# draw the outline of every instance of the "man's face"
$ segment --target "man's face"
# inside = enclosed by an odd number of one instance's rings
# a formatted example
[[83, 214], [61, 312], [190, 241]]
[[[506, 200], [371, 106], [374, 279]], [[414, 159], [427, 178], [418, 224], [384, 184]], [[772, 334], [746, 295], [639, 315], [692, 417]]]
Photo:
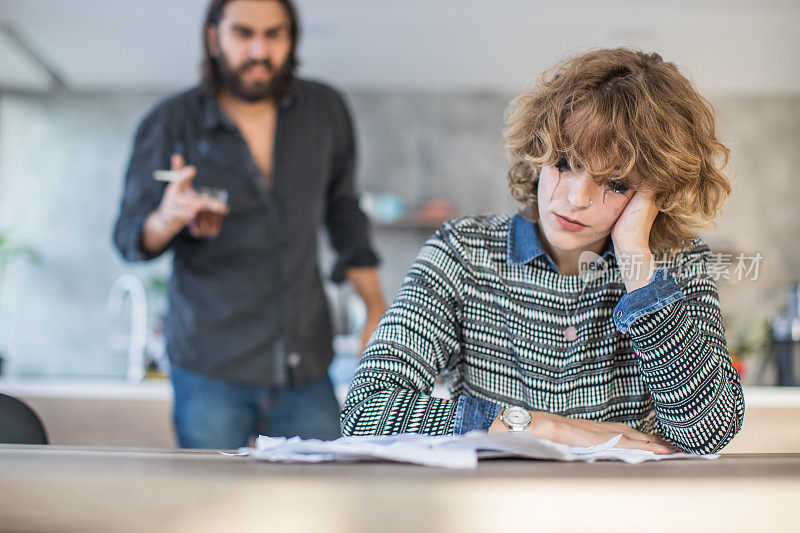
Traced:
[[217, 59], [224, 87], [236, 97], [252, 102], [275, 98], [282, 91], [287, 81], [287, 74], [284, 70], [292, 45], [289, 15], [279, 2], [266, 0], [234, 0], [225, 5], [219, 25], [208, 29], [209, 48], [213, 57]]

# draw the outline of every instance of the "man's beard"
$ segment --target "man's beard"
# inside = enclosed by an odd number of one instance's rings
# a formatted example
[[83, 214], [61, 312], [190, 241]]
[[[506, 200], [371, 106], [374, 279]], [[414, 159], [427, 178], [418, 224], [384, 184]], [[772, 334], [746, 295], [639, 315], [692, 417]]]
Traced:
[[[285, 63], [276, 69], [269, 59], [257, 60], [250, 60], [241, 65], [238, 69], [233, 69], [222, 53], [217, 59], [217, 65], [221, 83], [232, 95], [248, 102], [257, 102], [267, 100], [279, 100], [287, 91], [293, 79], [292, 75]], [[243, 75], [248, 69], [259, 65], [264, 66], [272, 75], [268, 81], [247, 85], [243, 80]]]

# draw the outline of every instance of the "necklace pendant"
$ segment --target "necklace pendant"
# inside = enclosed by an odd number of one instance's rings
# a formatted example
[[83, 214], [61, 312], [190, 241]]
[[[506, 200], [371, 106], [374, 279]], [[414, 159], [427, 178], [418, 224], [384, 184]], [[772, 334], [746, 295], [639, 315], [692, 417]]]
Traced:
[[571, 342], [576, 340], [577, 338], [577, 331], [576, 327], [572, 326], [568, 326], [564, 331], [564, 336], [566, 340]]

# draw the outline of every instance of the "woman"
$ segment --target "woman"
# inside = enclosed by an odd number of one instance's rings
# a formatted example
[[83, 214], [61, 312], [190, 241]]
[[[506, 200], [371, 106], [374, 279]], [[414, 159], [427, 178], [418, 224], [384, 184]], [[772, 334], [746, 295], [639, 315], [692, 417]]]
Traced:
[[[363, 354], [341, 416], [344, 435], [411, 433], [446, 434], [479, 429], [493, 431], [528, 430], [538, 437], [570, 445], [590, 446], [623, 434], [618, 446], [668, 453], [677, 449], [699, 453], [717, 452], [739, 431], [745, 410], [740, 381], [727, 352], [716, 287], [708, 272], [709, 249], [696, 235], [696, 229], [710, 224], [731, 190], [721, 170], [727, 164], [728, 150], [716, 139], [714, 118], [709, 106], [677, 68], [657, 55], [622, 49], [593, 51], [571, 59], [543, 74], [536, 88], [517, 98], [509, 114], [505, 136], [512, 159], [509, 178], [512, 195], [525, 206], [517, 216], [470, 217], [448, 222], [428, 240]], [[435, 377], [442, 373], [453, 399], [430, 397]]]

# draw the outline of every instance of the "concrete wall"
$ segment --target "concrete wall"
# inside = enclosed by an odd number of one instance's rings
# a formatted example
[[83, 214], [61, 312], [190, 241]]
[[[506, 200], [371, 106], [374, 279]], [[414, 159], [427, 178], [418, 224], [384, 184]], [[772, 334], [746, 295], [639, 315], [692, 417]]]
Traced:
[[106, 311], [106, 299], [112, 283], [124, 271], [134, 272], [146, 279], [165, 267], [165, 263], [145, 267], [124, 265], [111, 246], [111, 226], [115, 216], [133, 131], [139, 118], [156, 100], [156, 95], [78, 96], [65, 94], [47, 97], [4, 94], [0, 100], [0, 228], [10, 229], [14, 238], [37, 249], [41, 257], [37, 264], [19, 260], [9, 266], [0, 300], [0, 315], [4, 318], [0, 341], [7, 358], [7, 374], [122, 376], [125, 372], [127, 317], [113, 318]]
[[797, 172], [800, 162], [800, 96], [766, 97], [719, 97], [714, 103], [718, 113], [721, 139], [732, 149], [732, 165], [730, 171], [733, 193], [722, 212], [716, 230], [703, 232], [709, 241], [721, 249], [725, 248], [749, 254], [760, 252], [764, 257], [757, 280], [720, 282], [720, 291], [732, 330], [743, 320], [766, 316], [774, 309], [785, 306], [785, 291], [789, 281], [800, 279], [800, 182]]
[[[11, 229], [15, 238], [38, 249], [42, 260], [35, 264], [20, 260], [10, 265], [0, 295], [0, 350], [6, 353], [6, 374], [24, 375], [123, 376], [125, 371], [127, 316], [111, 317], [105, 309], [110, 284], [123, 272], [133, 272], [145, 280], [168, 273], [168, 258], [148, 265], [125, 265], [113, 250], [110, 239], [134, 128], [143, 114], [163, 95], [153, 94], [54, 95], [42, 96], [0, 94], [0, 229]], [[515, 205], [507, 195], [502, 137], [502, 116], [510, 96], [494, 94], [368, 93], [349, 93], [359, 135], [361, 186], [369, 192], [394, 192], [412, 207], [431, 197], [448, 197], [459, 214], [514, 211]], [[726, 97], [713, 100], [719, 112], [721, 136], [733, 150], [732, 180], [735, 192], [714, 230], [703, 233], [716, 248], [751, 253], [760, 251], [764, 257], [758, 281], [722, 282], [720, 288], [728, 326], [735, 329], [747, 317], [762, 316], [782, 301], [782, 290], [789, 279], [800, 277], [800, 217], [795, 213], [800, 200], [800, 186], [793, 173], [799, 166], [797, 146], [800, 134], [800, 96], [784, 97]], [[391, 299], [429, 230], [380, 230], [375, 233], [376, 245], [384, 260], [382, 271], [387, 299]], [[330, 260], [323, 252], [323, 264]]]

